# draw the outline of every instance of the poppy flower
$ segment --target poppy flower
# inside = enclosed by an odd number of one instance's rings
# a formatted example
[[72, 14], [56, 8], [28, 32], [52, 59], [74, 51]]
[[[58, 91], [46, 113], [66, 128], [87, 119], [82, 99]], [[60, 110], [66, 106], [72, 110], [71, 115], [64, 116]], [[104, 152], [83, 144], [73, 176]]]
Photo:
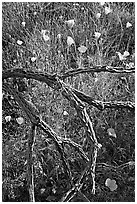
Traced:
[[68, 36], [67, 38], [67, 42], [68, 46], [71, 46], [72, 44], [76, 44], [75, 43], [72, 37]]
[[26, 23], [27, 22], [22, 22], [22, 26], [25, 27]]
[[126, 57], [130, 55], [131, 54], [127, 51], [126, 50], [123, 54], [124, 57]]
[[96, 32], [95, 33], [95, 38], [98, 39], [100, 38], [101, 34], [102, 33]]
[[69, 115], [67, 111], [64, 111], [63, 114], [65, 116]]
[[111, 191], [115, 191], [117, 189], [118, 185], [117, 185], [115, 180], [114, 179], [112, 180], [109, 178], [107, 178], [105, 182], [105, 184]]
[[114, 129], [112, 128], [108, 128], [107, 131], [109, 136], [114, 137], [116, 138], [116, 134]]
[[49, 31], [45, 30], [42, 30], [41, 33], [43, 37], [44, 41], [49, 41], [50, 39], [49, 35]]
[[103, 2], [100, 2], [101, 7], [102, 6], [106, 3], [102, 1]]
[[132, 24], [128, 22], [126, 24], [126, 28], [132, 27]]
[[110, 7], [105, 7], [105, 13], [106, 15], [112, 12], [112, 9], [108, 8]]
[[19, 117], [17, 118], [16, 119], [17, 123], [20, 124], [24, 123], [24, 118], [23, 117]]
[[23, 43], [23, 41], [19, 40], [17, 40], [17, 44], [20, 45], [24, 44]]
[[72, 19], [64, 22], [67, 24], [69, 28], [72, 28], [73, 27], [75, 23], [74, 19]]
[[37, 58], [35, 57], [31, 57], [31, 61], [33, 62], [36, 61]]
[[101, 13], [97, 13], [96, 15], [96, 19], [97, 17], [98, 19], [101, 17]]
[[125, 51], [123, 55], [119, 52], [116, 52], [116, 54], [118, 54], [120, 62], [121, 61], [122, 61], [126, 60], [126, 56], [127, 57], [131, 54], [127, 51]]
[[5, 118], [6, 122], [10, 122], [11, 118], [11, 116], [5, 116]]
[[61, 35], [60, 32], [57, 36], [58, 39], [61, 39]]
[[79, 52], [81, 53], [85, 53], [87, 49], [87, 47], [83, 46], [79, 46], [81, 47], [78, 47]]

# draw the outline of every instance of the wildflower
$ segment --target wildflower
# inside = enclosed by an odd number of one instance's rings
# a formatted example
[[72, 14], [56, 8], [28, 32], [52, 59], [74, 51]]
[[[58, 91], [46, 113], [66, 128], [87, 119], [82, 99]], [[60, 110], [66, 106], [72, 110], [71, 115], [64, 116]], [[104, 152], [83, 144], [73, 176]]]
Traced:
[[60, 32], [57, 36], [58, 39], [61, 39], [61, 35]]
[[116, 134], [114, 129], [113, 128], [109, 128], [108, 130], [107, 128], [108, 135], [116, 138]]
[[41, 33], [43, 37], [44, 41], [49, 41], [50, 39], [49, 34], [48, 36], [49, 32], [50, 31], [44, 30], [42, 30]]
[[20, 124], [24, 123], [24, 118], [23, 117], [19, 117], [17, 118], [16, 119], [17, 123]]
[[5, 116], [5, 118], [6, 122], [10, 122], [11, 118], [11, 116]]
[[101, 7], [102, 6], [106, 3], [102, 1], [103, 2], [100, 2]]
[[126, 56], [127, 57], [131, 54], [127, 51], [125, 51], [123, 55], [119, 52], [116, 52], [116, 54], [118, 54], [120, 62], [121, 61], [122, 61], [126, 60]]
[[37, 57], [31, 57], [31, 61], [33, 62], [36, 61]]
[[124, 60], [123, 56], [120, 52], [116, 52], [116, 54], [118, 54], [120, 61], [123, 61]]
[[22, 22], [22, 26], [25, 27], [26, 23], [27, 22]]
[[129, 161], [128, 164], [131, 165], [135, 165], [135, 162], [133, 161]]
[[132, 24], [128, 22], [126, 24], [126, 28], [132, 27]]
[[41, 195], [42, 194], [44, 193], [46, 189], [45, 188], [41, 188], [40, 191]]
[[17, 40], [17, 44], [20, 45], [22, 45], [23, 42], [21, 40]]
[[112, 9], [108, 8], [110, 7], [105, 7], [105, 13], [106, 15], [112, 12]]
[[72, 44], [76, 44], [75, 43], [72, 37], [68, 36], [67, 38], [67, 42], [68, 46], [71, 46]]
[[133, 182], [135, 181], [135, 178], [133, 177], [129, 177], [128, 179], [129, 183], [130, 181]]
[[65, 116], [69, 115], [67, 111], [64, 111], [63, 114]]
[[98, 19], [101, 17], [101, 13], [97, 13], [96, 16], [97, 20]]
[[97, 32], [95, 32], [95, 38], [98, 39], [101, 35], [101, 33]]
[[43, 35], [43, 37], [45, 41], [49, 41], [50, 39], [51, 38], [47, 35]]
[[12, 61], [15, 63], [18, 61], [15, 59]]
[[64, 22], [67, 24], [69, 28], [72, 28], [73, 27], [75, 23], [74, 19], [72, 19]]
[[107, 178], [105, 184], [111, 191], [115, 191], [117, 188], [118, 187], [115, 180], [110, 180], [112, 179]]
[[83, 46], [79, 46], [81, 47], [78, 47], [79, 52], [81, 53], [85, 53], [87, 49], [87, 47]]
[[62, 15], [58, 17], [60, 18], [58, 19], [61, 19], [62, 21], [63, 17]]
[[52, 190], [52, 191], [55, 195], [56, 191], [55, 186]]
[[99, 81], [98, 80], [98, 78], [95, 78], [95, 82]]
[[123, 55], [125, 57], [129, 56], [131, 54], [127, 51], [125, 51]]

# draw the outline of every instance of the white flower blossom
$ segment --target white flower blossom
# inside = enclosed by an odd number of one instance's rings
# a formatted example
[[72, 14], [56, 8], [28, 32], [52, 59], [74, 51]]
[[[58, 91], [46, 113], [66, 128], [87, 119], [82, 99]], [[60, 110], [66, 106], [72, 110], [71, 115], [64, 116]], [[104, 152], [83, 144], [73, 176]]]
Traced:
[[97, 13], [96, 15], [96, 19], [97, 17], [98, 19], [101, 17], [101, 13]]
[[22, 22], [22, 26], [25, 27], [26, 23], [27, 22]]
[[50, 39], [49, 35], [49, 31], [45, 30], [42, 30], [41, 33], [45, 42], [49, 41]]
[[10, 122], [11, 118], [11, 116], [5, 116], [5, 118], [6, 122]]
[[132, 27], [132, 24], [128, 22], [126, 24], [126, 28]]
[[105, 184], [111, 191], [115, 191], [117, 189], [118, 185], [117, 185], [115, 180], [114, 179], [112, 180], [109, 178], [107, 178], [105, 182]]
[[37, 57], [31, 57], [31, 61], [33, 62], [36, 61]]
[[110, 7], [105, 7], [105, 13], [106, 15], [112, 12], [112, 9], [108, 8]]
[[101, 33], [97, 32], [95, 32], [95, 38], [98, 39], [101, 35]]
[[103, 2], [100, 2], [101, 7], [102, 6], [106, 3], [102, 1]]
[[67, 111], [64, 111], [63, 114], [65, 116], [69, 115]]
[[17, 44], [20, 45], [24, 44], [23, 43], [23, 41], [19, 40], [17, 40]]
[[64, 22], [67, 24], [69, 28], [72, 28], [73, 27], [75, 23], [74, 19], [72, 19]]
[[19, 117], [17, 118], [16, 119], [17, 123], [20, 124], [24, 123], [24, 118], [23, 117]]
[[83, 46], [79, 46], [81, 47], [78, 47], [79, 52], [81, 53], [85, 53], [87, 51], [87, 47]]
[[68, 36], [67, 38], [67, 42], [68, 46], [71, 46], [72, 44], [76, 44], [75, 43], [72, 37]]

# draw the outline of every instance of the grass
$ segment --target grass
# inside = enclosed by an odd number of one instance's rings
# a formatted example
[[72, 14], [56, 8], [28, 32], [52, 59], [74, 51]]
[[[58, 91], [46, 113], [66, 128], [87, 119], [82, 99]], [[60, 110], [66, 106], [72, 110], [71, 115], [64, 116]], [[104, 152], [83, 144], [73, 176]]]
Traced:
[[[3, 2], [2, 7], [2, 45], [3, 51], [2, 55], [3, 65], [3, 70], [17, 68], [42, 72], [55, 73], [59, 74], [71, 69], [75, 69], [82, 67], [101, 65], [111, 65], [118, 66], [125, 65], [119, 59], [116, 52], [122, 52], [127, 51], [131, 54], [124, 63], [128, 64], [134, 61], [133, 57], [135, 53], [135, 37], [134, 33], [135, 23], [135, 11], [133, 2], [109, 2], [102, 6], [99, 2], [93, 3], [58, 2], [46, 3], [42, 2], [28, 3], [15, 2], [9, 3]], [[92, 107], [88, 107], [94, 126], [97, 137], [103, 148], [98, 157], [98, 162], [104, 162], [110, 165], [120, 165], [134, 159], [134, 113], [124, 109], [108, 109], [102, 112]], [[46, 85], [32, 80], [24, 80], [28, 87], [28, 91], [24, 93], [24, 97], [34, 103], [40, 111], [41, 115], [53, 128], [61, 137], [65, 135], [81, 145], [86, 134], [70, 103], [59, 94]], [[72, 78], [64, 79], [66, 83], [92, 97], [96, 100], [105, 101], [134, 101], [134, 75], [102, 73], [78, 75]], [[82, 191], [90, 201], [103, 202], [121, 202], [134, 201], [134, 168], [129, 166], [119, 171], [114, 171], [109, 167], [97, 168], [96, 177], [96, 194], [94, 197], [91, 192], [91, 178], [89, 174], [87, 177], [86, 185]], [[12, 160], [20, 164], [19, 169], [23, 168], [23, 173], [26, 173], [26, 167], [22, 167], [21, 154], [25, 163], [25, 149], [23, 153], [14, 150], [13, 145], [19, 142], [16, 138], [19, 134], [24, 141], [28, 132], [29, 124], [25, 117], [25, 123], [17, 131], [16, 117], [23, 114], [20, 110], [10, 106], [6, 109], [4, 105], [3, 117], [14, 112], [17, 114], [8, 127], [4, 120], [4, 141], [3, 145], [4, 181], [4, 201], [14, 200], [18, 200], [22, 201], [21, 190], [17, 193], [20, 188], [21, 182], [24, 182], [22, 188], [26, 189], [24, 177], [20, 181], [17, 186], [12, 182], [16, 180], [17, 176], [13, 176], [8, 172], [12, 165]], [[35, 177], [36, 189], [36, 200], [40, 201], [48, 199], [51, 201], [59, 201], [62, 195], [60, 181], [63, 180], [64, 184], [68, 181], [61, 179], [57, 180], [56, 176], [60, 174], [55, 172], [56, 168], [50, 169], [50, 165], [54, 160], [57, 170], [62, 174], [61, 166], [58, 163], [58, 157], [55, 156], [54, 147], [51, 147], [51, 151], [48, 152], [48, 156], [43, 163], [44, 167], [41, 167], [37, 153], [35, 157], [35, 163], [36, 173]], [[77, 159], [72, 166], [72, 172], [77, 178], [79, 170], [83, 169], [84, 164], [79, 155], [75, 155], [75, 151], [70, 149], [71, 154], [67, 155], [70, 161]], [[51, 177], [55, 179], [56, 195], [52, 195], [49, 199], [46, 192], [41, 196], [40, 189], [44, 188], [49, 189], [51, 195], [51, 188], [48, 186], [47, 181], [43, 174], [50, 178]], [[105, 180], [109, 177], [116, 180], [118, 185], [118, 190], [111, 192], [105, 185]], [[38, 153], [38, 147], [42, 148], [45, 143], [44, 139], [39, 140], [44, 134], [39, 130], [37, 141], [38, 146], [34, 149]], [[107, 128], [112, 128], [116, 131], [117, 138], [109, 138], [107, 132]], [[121, 83], [120, 77], [126, 77], [128, 83], [129, 91], [127, 89], [125, 84]], [[80, 46], [84, 46], [88, 49], [85, 53], [81, 54], [78, 49]], [[67, 40], [68, 35], [75, 41], [71, 46], [68, 46]], [[74, 25], [71, 29], [65, 21], [74, 20]], [[88, 142], [84, 147], [87, 152], [90, 148]], [[70, 114], [65, 118], [63, 115], [64, 110]], [[110, 13], [106, 14], [105, 6], [110, 9]], [[44, 40], [43, 33], [43, 29], [48, 39]], [[133, 25], [127, 29], [127, 22], [129, 22]], [[79, 196], [73, 201], [84, 199]], [[27, 143], [20, 144], [22, 149]], [[46, 169], [44, 173], [39, 170], [42, 168]], [[96, 33], [102, 34], [98, 39]], [[14, 151], [16, 157], [11, 156]], [[101, 14], [98, 19], [97, 14]], [[11, 78], [9, 83], [13, 83]], [[16, 175], [16, 170], [12, 170]], [[10, 128], [10, 134], [7, 132]], [[7, 163], [11, 164], [7, 167]], [[19, 45], [18, 41], [22, 42]], [[8, 139], [5, 138], [8, 134]], [[13, 137], [10, 136], [12, 132]]]

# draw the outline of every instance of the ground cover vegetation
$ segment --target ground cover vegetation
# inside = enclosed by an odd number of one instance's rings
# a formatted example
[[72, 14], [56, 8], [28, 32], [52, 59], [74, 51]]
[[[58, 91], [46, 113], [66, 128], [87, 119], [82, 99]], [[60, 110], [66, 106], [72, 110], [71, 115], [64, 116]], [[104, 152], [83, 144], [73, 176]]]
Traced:
[[131, 2], [87, 2], [83, 3], [69, 2], [2, 2], [2, 9], [2, 111], [2, 168], [3, 184], [2, 199], [6, 202], [24, 202], [28, 201], [51, 202], [129, 202], [134, 201], [135, 145], [135, 75], [135, 4]]

